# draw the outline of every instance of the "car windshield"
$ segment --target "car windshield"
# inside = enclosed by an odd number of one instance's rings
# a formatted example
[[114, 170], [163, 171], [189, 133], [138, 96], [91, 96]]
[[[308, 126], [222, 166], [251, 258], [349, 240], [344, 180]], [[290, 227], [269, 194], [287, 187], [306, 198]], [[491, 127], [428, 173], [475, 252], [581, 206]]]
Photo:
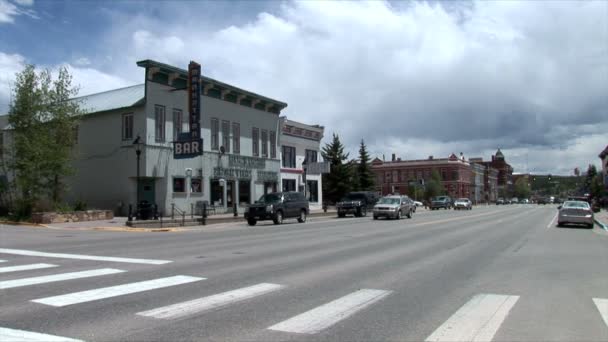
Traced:
[[438, 201], [443, 201], [447, 200], [447, 197], [437, 197], [433, 200]]
[[565, 208], [571, 208], [588, 209], [590, 208], [589, 204], [587, 202], [577, 201], [568, 201], [564, 203], [562, 207]]
[[348, 194], [341, 200], [344, 201], [360, 201], [364, 199], [364, 195], [360, 194]]
[[466, 202], [469, 200], [466, 198], [460, 198], [456, 200], [459, 202]]
[[379, 200], [378, 204], [388, 204], [392, 205], [396, 204], [400, 204], [400, 200], [398, 198], [394, 198], [386, 197]]
[[277, 194], [267, 194], [261, 196], [258, 201], [260, 203], [276, 203], [280, 201], [281, 200], [281, 196]]

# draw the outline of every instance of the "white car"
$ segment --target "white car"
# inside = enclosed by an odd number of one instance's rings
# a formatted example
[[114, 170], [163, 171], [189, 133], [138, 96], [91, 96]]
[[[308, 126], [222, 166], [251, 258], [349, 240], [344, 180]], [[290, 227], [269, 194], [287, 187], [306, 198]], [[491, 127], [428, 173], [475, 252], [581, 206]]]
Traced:
[[472, 210], [472, 202], [467, 198], [458, 198], [454, 203], [454, 210], [459, 210], [463, 209], [468, 210]]

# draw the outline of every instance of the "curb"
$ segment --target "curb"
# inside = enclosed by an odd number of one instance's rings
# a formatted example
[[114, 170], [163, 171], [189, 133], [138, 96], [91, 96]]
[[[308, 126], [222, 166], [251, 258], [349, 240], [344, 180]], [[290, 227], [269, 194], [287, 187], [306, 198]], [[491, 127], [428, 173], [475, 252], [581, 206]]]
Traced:
[[40, 224], [27, 222], [9, 221], [0, 221], [0, 224], [14, 225], [21, 226], [40, 227], [45, 227], [44, 225]]
[[594, 218], [595, 223], [598, 225], [603, 229], [607, 231], [608, 231], [608, 225], [605, 224], [597, 219]]

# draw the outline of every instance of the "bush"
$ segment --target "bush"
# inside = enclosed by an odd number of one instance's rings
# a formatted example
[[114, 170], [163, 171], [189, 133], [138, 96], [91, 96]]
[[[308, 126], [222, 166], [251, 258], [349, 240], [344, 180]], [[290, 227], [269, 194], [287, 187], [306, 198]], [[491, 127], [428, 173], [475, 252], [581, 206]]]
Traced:
[[31, 202], [27, 200], [21, 199], [17, 199], [9, 215], [12, 221], [21, 221], [30, 219], [32, 214], [33, 206]]
[[83, 200], [79, 200], [75, 202], [74, 207], [74, 211], [85, 211], [87, 210], [87, 206], [86, 202], [82, 201]]
[[59, 203], [55, 204], [55, 211], [59, 213], [63, 213], [72, 212], [73, 210], [73, 209], [69, 204], [65, 203]]

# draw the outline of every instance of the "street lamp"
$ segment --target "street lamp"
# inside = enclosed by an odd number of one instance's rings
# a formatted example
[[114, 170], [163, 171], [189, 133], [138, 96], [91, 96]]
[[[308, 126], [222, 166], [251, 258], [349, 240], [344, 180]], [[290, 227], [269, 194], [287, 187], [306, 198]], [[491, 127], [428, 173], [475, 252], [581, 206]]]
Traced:
[[139, 213], [140, 191], [140, 158], [142, 149], [144, 145], [144, 143], [139, 135], [138, 135], [136, 139], [133, 142], [133, 146], [134, 146], [137, 158], [136, 165], [136, 178], [137, 176], [136, 185], [136, 218], [139, 219], [140, 217]]

